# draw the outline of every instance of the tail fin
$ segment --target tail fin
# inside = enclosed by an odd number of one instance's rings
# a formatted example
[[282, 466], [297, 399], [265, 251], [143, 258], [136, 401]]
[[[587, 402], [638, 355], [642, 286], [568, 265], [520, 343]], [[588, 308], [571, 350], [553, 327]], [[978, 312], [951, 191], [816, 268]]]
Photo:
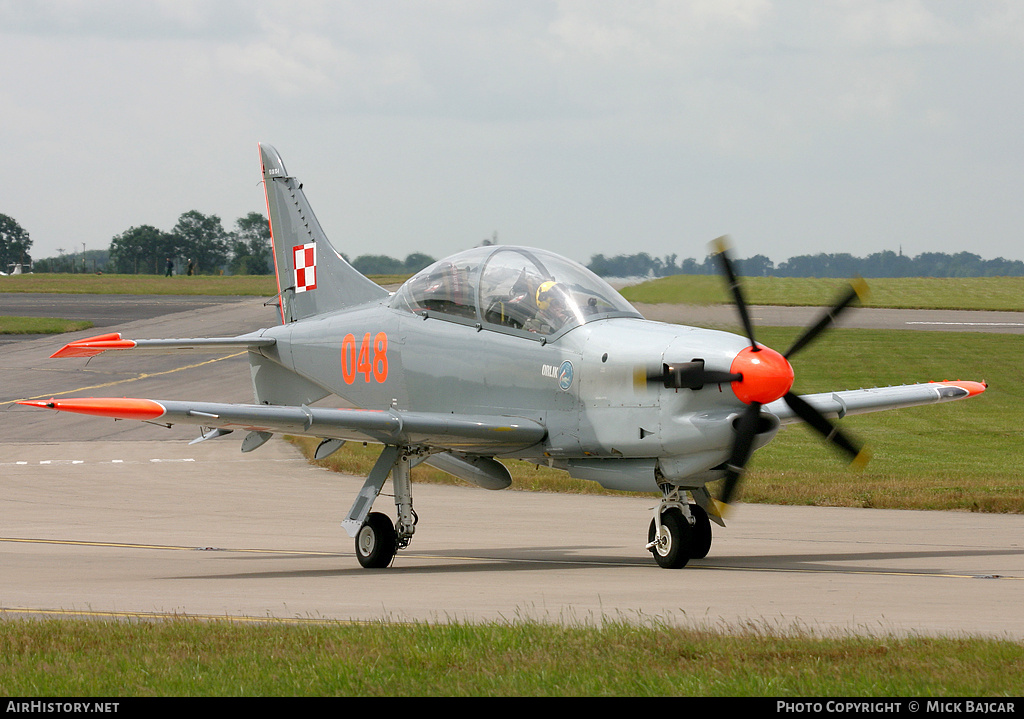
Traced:
[[386, 297], [389, 293], [353, 268], [330, 244], [312, 211], [302, 191], [302, 186], [295, 178], [288, 175], [278, 152], [270, 145], [260, 144], [261, 166], [265, 188], [283, 323], [289, 322]]

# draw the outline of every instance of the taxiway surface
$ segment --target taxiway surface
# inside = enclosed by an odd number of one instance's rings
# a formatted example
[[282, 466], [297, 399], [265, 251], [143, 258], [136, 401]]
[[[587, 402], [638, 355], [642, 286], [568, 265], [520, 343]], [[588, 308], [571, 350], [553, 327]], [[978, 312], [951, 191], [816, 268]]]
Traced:
[[[726, 530], [717, 530], [711, 554], [680, 571], [659, 570], [643, 548], [653, 500], [622, 497], [587, 497], [416, 485], [413, 496], [420, 521], [413, 543], [388, 570], [361, 570], [340, 523], [363, 480], [311, 467], [286, 443], [276, 439], [252, 454], [241, 454], [234, 435], [189, 446], [193, 428], [158, 426], [47, 412], [10, 404], [17, 399], [56, 396], [118, 396], [251, 402], [247, 363], [243, 354], [111, 356], [85, 361], [46, 359], [61, 344], [94, 331], [1, 346], [0, 463], [3, 513], [0, 517], [0, 608], [8, 614], [179, 615], [367, 620], [483, 620], [531, 617], [554, 621], [649, 620], [718, 627], [802, 628], [870, 633], [970, 634], [1024, 639], [1024, 517], [959, 513], [739, 505]], [[248, 299], [130, 322], [116, 328], [131, 337], [231, 336], [277, 322], [277, 309]], [[382, 496], [375, 507], [393, 514], [390, 498]]]

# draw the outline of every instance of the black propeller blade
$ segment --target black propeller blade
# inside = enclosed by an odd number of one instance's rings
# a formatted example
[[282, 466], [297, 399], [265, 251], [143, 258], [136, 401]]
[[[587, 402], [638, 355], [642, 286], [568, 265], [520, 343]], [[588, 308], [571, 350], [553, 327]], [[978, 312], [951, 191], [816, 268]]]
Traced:
[[[720, 501], [726, 505], [732, 499], [739, 485], [756, 438], [762, 405], [758, 402], [751, 402], [735, 424], [736, 435], [730, 457], [726, 464], [725, 478], [721, 490]], [[781, 398], [793, 412], [834, 446], [851, 458], [852, 463], [859, 466], [867, 461], [869, 454], [860, 443], [846, 436], [820, 412], [799, 396], [790, 391]], [[866, 292], [866, 283], [859, 280], [851, 283], [850, 289], [812, 325], [805, 330], [784, 355], [787, 360], [816, 339], [836, 321], [840, 314], [856, 300], [863, 297]], [[753, 327], [739, 281], [736, 276], [730, 256], [728, 238], [724, 236], [715, 240], [712, 244], [723, 270], [747, 336], [754, 351], [759, 349], [755, 341]]]
[[719, 500], [726, 505], [730, 502], [742, 476], [745, 470], [745, 466], [752, 453], [752, 449], [755, 438], [762, 404], [752, 401], [738, 420], [736, 427], [736, 436], [731, 455], [726, 465], [726, 475], [723, 483]]
[[754, 337], [753, 327], [742, 291], [741, 286], [735, 274], [732, 263], [728, 253], [729, 245], [728, 236], [721, 236], [712, 242], [713, 247], [725, 273], [733, 299], [738, 311], [748, 339], [753, 350], [757, 351], [758, 347]]
[[826, 310], [817, 322], [806, 330], [793, 344], [784, 355], [788, 359], [815, 339], [833, 324], [839, 316], [854, 300], [863, 299], [867, 293], [867, 285], [861, 278], [851, 282], [848, 290], [840, 298], [834, 306]]
[[786, 394], [783, 398], [786, 403], [794, 412], [798, 416], [841, 451], [850, 457], [851, 463], [858, 466], [864, 465], [869, 457], [862, 444], [847, 437], [833, 424], [819, 412], [799, 396], [791, 392]]

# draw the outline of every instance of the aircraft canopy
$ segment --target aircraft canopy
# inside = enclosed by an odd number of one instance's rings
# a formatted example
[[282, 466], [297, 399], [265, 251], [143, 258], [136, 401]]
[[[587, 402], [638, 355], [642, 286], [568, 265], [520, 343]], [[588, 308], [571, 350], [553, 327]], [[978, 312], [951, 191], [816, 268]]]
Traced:
[[534, 333], [552, 337], [587, 322], [608, 317], [642, 317], [615, 289], [585, 267], [563, 257], [538, 249], [500, 245], [474, 248], [436, 262], [410, 278], [392, 297], [391, 307], [417, 313], [427, 313], [508, 331]]

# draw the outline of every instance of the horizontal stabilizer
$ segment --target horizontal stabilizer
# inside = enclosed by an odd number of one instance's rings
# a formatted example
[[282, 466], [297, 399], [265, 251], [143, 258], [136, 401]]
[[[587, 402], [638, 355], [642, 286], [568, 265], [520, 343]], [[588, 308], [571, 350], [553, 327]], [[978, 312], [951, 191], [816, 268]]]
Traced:
[[91, 357], [110, 350], [131, 350], [157, 352], [194, 351], [214, 352], [221, 350], [245, 350], [272, 346], [276, 343], [276, 339], [254, 335], [247, 335], [230, 338], [145, 339], [137, 340], [123, 339], [120, 333], [109, 333], [71, 342], [53, 354], [50, 358]]

